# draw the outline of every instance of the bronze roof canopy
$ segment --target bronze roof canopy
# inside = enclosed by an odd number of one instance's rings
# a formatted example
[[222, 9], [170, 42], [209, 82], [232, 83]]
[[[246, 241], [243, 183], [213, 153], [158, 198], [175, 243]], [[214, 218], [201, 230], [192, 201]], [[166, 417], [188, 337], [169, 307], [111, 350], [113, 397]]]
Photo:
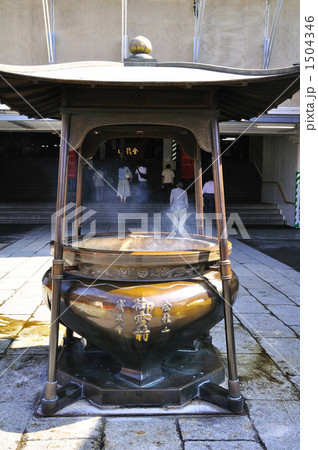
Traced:
[[[269, 70], [249, 70], [191, 63], [157, 63], [149, 65], [145, 62], [134, 66], [108, 62], [78, 62], [43, 66], [14, 66], [0, 65], [0, 101], [27, 117], [61, 119], [61, 113], [68, 113], [72, 115], [72, 122], [70, 134], [70, 144], [76, 149], [83, 143], [85, 157], [91, 157], [99, 143], [112, 137], [122, 137], [135, 136], [139, 131], [146, 137], [165, 137], [177, 139], [189, 156], [193, 156], [195, 138], [201, 147], [207, 151], [211, 151], [211, 140], [204, 124], [212, 114], [220, 121], [248, 119], [259, 115], [268, 109], [274, 108], [299, 90], [299, 66]], [[92, 131], [97, 129], [100, 133], [92, 135]]]

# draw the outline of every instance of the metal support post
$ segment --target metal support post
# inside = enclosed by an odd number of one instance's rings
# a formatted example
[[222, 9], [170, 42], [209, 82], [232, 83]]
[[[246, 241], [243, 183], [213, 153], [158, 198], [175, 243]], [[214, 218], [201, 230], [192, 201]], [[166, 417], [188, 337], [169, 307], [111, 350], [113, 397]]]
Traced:
[[239, 381], [237, 375], [235, 344], [233, 318], [233, 313], [231, 303], [231, 267], [229, 257], [227, 234], [226, 214], [223, 181], [223, 174], [221, 158], [220, 146], [219, 127], [217, 117], [211, 117], [212, 148], [212, 163], [215, 192], [215, 202], [217, 217], [217, 223], [220, 258], [220, 272], [223, 288], [224, 306], [225, 328], [227, 351], [229, 378], [228, 382], [227, 401], [230, 409], [234, 412], [238, 413], [243, 410], [243, 399], [240, 393]]
[[196, 158], [194, 161], [194, 168], [195, 190], [195, 198], [196, 212], [197, 216], [196, 219], [197, 235], [204, 235], [204, 228], [203, 207], [202, 184], [202, 175], [201, 154], [201, 150], [198, 144], [196, 146]]
[[62, 114], [62, 129], [60, 151], [57, 194], [55, 234], [54, 253], [54, 257], [52, 265], [52, 290], [51, 313], [51, 318], [49, 344], [49, 360], [48, 375], [45, 390], [45, 397], [42, 401], [42, 408], [46, 409], [50, 409], [49, 404], [57, 402], [57, 351], [58, 345], [59, 323], [60, 306], [61, 284], [63, 276], [64, 261], [63, 260], [63, 224], [65, 212], [65, 198], [67, 167], [68, 140], [70, 119], [69, 115]]
[[76, 199], [76, 213], [74, 225], [74, 236], [78, 237], [81, 233], [82, 219], [82, 213], [81, 208], [83, 205], [83, 195], [84, 181], [85, 161], [82, 156], [82, 147], [80, 147], [78, 154], [77, 178]]

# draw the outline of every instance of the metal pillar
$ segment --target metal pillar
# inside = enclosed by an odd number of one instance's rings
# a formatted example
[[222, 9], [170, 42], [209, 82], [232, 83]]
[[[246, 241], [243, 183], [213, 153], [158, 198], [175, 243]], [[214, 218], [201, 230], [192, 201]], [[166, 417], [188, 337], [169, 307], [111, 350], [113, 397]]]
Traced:
[[45, 412], [50, 410], [51, 405], [55, 403], [58, 399], [57, 392], [57, 351], [58, 345], [59, 323], [61, 284], [63, 276], [64, 261], [63, 260], [63, 244], [64, 238], [63, 234], [65, 209], [65, 197], [67, 178], [67, 165], [68, 143], [70, 116], [66, 114], [62, 114], [62, 127], [59, 164], [56, 211], [55, 237], [54, 250], [54, 258], [52, 264], [52, 292], [51, 315], [49, 346], [49, 363], [47, 380], [45, 388], [45, 395], [42, 401], [42, 408]]
[[82, 217], [83, 195], [84, 181], [85, 161], [82, 156], [82, 147], [80, 147], [78, 154], [77, 180], [76, 195], [76, 213], [74, 225], [74, 236], [78, 237], [81, 233]]
[[220, 272], [223, 288], [225, 329], [227, 350], [229, 376], [227, 398], [230, 409], [236, 412], [241, 412], [243, 409], [243, 399], [240, 393], [239, 381], [237, 375], [235, 344], [232, 307], [230, 302], [231, 298], [230, 283], [231, 285], [231, 268], [228, 249], [226, 215], [225, 204], [223, 180], [223, 174], [220, 147], [219, 126], [217, 118], [213, 116], [211, 120], [212, 148], [212, 163], [215, 192], [215, 201], [220, 258]]
[[195, 198], [196, 212], [197, 216], [196, 219], [197, 235], [204, 235], [204, 228], [203, 207], [202, 184], [202, 176], [201, 153], [201, 149], [197, 143], [196, 150], [196, 158], [194, 161], [194, 168], [195, 190]]

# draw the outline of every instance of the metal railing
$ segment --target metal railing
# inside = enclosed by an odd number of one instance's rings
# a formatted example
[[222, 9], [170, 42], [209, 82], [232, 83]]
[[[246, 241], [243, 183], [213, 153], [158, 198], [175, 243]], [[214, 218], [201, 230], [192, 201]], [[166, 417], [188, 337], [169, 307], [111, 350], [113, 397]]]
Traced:
[[285, 203], [288, 204], [295, 205], [295, 202], [293, 202], [287, 201], [286, 197], [285, 196], [282, 188], [279, 182], [275, 181], [262, 181], [262, 184], [275, 184], [278, 188], [282, 198]]

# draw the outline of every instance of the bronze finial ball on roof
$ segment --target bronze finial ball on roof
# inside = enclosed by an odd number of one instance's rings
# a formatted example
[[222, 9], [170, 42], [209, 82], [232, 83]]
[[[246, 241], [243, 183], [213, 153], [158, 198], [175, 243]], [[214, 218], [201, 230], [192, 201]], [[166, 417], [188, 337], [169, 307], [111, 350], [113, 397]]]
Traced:
[[143, 36], [137, 36], [130, 41], [129, 49], [131, 53], [129, 57], [124, 60], [124, 65], [140, 65], [138, 64], [147, 65], [156, 65], [157, 61], [149, 54], [152, 50], [152, 45], [149, 39]]
[[138, 36], [131, 40], [129, 47], [130, 52], [133, 54], [144, 53], [149, 54], [152, 50], [152, 45], [149, 39], [146, 38], [142, 36]]

